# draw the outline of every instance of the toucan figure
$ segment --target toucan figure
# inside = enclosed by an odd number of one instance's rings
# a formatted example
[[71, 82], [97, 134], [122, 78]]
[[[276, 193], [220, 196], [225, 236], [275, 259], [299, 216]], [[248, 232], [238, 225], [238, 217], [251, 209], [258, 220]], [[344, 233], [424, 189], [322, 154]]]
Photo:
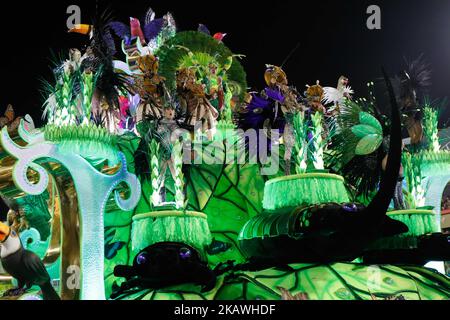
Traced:
[[24, 293], [34, 285], [40, 286], [44, 300], [60, 300], [60, 298], [51, 284], [50, 277], [41, 259], [34, 253], [24, 249], [18, 234], [8, 226], [0, 222], [0, 258], [4, 270], [18, 281], [18, 288], [10, 290], [5, 293], [5, 296], [17, 296]]

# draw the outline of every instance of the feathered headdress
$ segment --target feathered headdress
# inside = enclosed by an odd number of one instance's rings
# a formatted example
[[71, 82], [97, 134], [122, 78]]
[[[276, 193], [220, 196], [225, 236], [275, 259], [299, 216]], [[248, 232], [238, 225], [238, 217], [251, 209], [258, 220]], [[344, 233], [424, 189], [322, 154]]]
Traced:
[[405, 67], [392, 81], [402, 112], [413, 111], [417, 111], [420, 107], [419, 102], [418, 104], [419, 95], [425, 94], [427, 89], [431, 86], [431, 73], [430, 66], [424, 59], [422, 55], [410, 63], [405, 57]]

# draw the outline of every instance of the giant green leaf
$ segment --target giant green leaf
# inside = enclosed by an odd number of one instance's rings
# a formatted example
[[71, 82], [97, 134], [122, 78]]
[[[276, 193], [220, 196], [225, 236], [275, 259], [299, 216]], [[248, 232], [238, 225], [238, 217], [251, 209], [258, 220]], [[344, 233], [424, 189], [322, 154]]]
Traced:
[[376, 134], [381, 135], [377, 128], [367, 125], [356, 125], [351, 128], [352, 131], [355, 136], [361, 139], [362, 138], [366, 137], [368, 135]]
[[361, 124], [370, 126], [377, 129], [377, 133], [381, 134], [383, 130], [383, 129], [380, 123], [375, 117], [370, 114], [366, 112], [361, 112], [359, 116], [359, 119]]
[[374, 152], [381, 146], [383, 139], [384, 138], [380, 135], [376, 134], [371, 134], [366, 136], [360, 140], [356, 147], [355, 154], [358, 155], [368, 155]]

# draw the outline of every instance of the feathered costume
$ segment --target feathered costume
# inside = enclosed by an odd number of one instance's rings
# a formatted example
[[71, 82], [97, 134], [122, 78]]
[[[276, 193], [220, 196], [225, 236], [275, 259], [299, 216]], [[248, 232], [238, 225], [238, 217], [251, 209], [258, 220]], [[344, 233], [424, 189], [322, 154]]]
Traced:
[[203, 85], [198, 84], [194, 69], [183, 68], [177, 72], [177, 92], [181, 101], [181, 108], [185, 111], [186, 117], [185, 123], [190, 126], [194, 127], [200, 123], [202, 131], [212, 130], [216, 128], [216, 122], [219, 116], [219, 112], [214, 107], [207, 98]]
[[[285, 73], [280, 67], [267, 65], [264, 76], [267, 87], [260, 93], [253, 93], [248, 96], [247, 105], [240, 111], [239, 118], [239, 127], [244, 130], [253, 129], [279, 130], [282, 135], [285, 148], [285, 161], [290, 162], [293, 147], [295, 143], [294, 132], [292, 125], [293, 116], [297, 113], [305, 111], [305, 102], [303, 98], [294, 87], [289, 87], [287, 77]], [[270, 150], [272, 137], [268, 130], [267, 142]], [[258, 148], [257, 152], [259, 155], [260, 138], [258, 134]], [[289, 172], [290, 165], [286, 164], [286, 171]], [[256, 150], [248, 150], [252, 153]], [[278, 143], [278, 140], [273, 142]]]

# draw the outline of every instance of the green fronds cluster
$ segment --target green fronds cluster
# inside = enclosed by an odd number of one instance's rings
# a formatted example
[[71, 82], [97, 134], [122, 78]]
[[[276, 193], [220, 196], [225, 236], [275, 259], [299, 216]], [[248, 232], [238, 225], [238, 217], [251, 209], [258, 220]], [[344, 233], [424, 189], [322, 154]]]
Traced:
[[422, 160], [422, 171], [426, 171], [428, 175], [433, 173], [437, 174], [441, 171], [447, 171], [450, 165], [450, 151], [442, 151], [437, 152], [425, 151], [421, 151], [418, 155]]
[[440, 148], [438, 132], [438, 126], [439, 118], [438, 111], [429, 104], [427, 104], [423, 110], [424, 116], [423, 120], [424, 134], [426, 140], [427, 146], [427, 150], [431, 152], [439, 152]]
[[313, 136], [313, 140], [311, 144], [312, 149], [311, 152], [312, 161], [315, 169], [320, 170], [324, 170], [324, 151], [325, 145], [324, 141], [322, 137], [323, 131], [322, 122], [323, 124], [323, 115], [317, 111], [311, 118], [312, 122], [312, 126], [311, 131]]
[[91, 73], [83, 73], [81, 76], [83, 81], [81, 82], [82, 84], [82, 107], [84, 114], [84, 119], [90, 119], [92, 104], [91, 105], [95, 86], [94, 75]]
[[101, 68], [95, 73], [83, 71], [77, 66], [68, 64], [71, 62], [65, 62], [62, 67], [63, 70], [55, 75], [56, 84], [46, 83], [46, 93], [49, 97], [46, 103], [44, 114], [50, 124], [58, 126], [68, 126], [80, 123], [84, 125], [90, 122], [92, 107], [92, 99], [98, 78], [103, 72]]

